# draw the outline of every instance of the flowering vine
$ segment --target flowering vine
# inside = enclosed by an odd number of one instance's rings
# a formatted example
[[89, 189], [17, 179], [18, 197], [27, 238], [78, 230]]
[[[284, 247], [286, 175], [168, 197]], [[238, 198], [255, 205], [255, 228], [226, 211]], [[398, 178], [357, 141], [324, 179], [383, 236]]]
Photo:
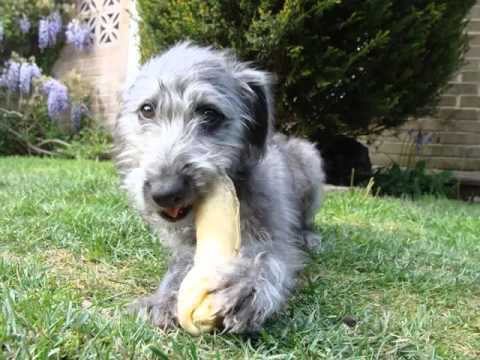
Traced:
[[38, 44], [40, 49], [44, 49], [48, 47], [54, 47], [57, 42], [57, 38], [62, 29], [62, 20], [60, 15], [58, 11], [55, 11], [47, 17], [43, 17], [39, 20], [38, 31]]
[[66, 86], [61, 83], [57, 80], [52, 78], [46, 81], [43, 85], [42, 89], [47, 97], [47, 107], [50, 118], [54, 119], [58, 119], [64, 112], [68, 110], [69, 106], [69, 101], [68, 90]]
[[67, 43], [72, 44], [76, 48], [82, 50], [88, 49], [91, 46], [90, 31], [89, 27], [85, 24], [82, 24], [78, 19], [74, 19], [67, 25], [67, 29], [65, 33]]
[[[0, 14], [0, 50], [7, 42], [9, 47], [20, 50], [25, 58], [12, 52], [11, 59], [3, 58], [0, 67], [0, 134], [6, 134], [5, 147], [7, 152], [20, 153], [54, 155], [58, 146], [62, 146], [60, 153], [70, 145], [61, 139], [73, 139], [73, 135], [89, 124], [89, 113], [87, 105], [90, 101], [91, 88], [82, 80], [81, 76], [73, 71], [63, 77], [61, 81], [42, 73], [42, 69], [36, 63], [33, 57], [26, 60], [27, 56], [48, 50], [42, 62], [42, 68], [51, 68], [61, 45], [68, 44], [82, 51], [87, 50], [92, 44], [91, 29], [79, 19], [63, 22], [75, 7], [69, 2], [59, 1], [51, 4], [50, 11], [39, 15], [26, 11], [15, 18], [16, 10], [12, 7], [4, 19]], [[30, 42], [31, 36], [37, 39], [36, 50], [22, 45]], [[57, 132], [48, 129], [58, 129], [58, 138], [50, 139]], [[54, 124], [49, 125], [44, 121], [49, 118]], [[11, 52], [2, 51], [4, 55]], [[0, 152], [4, 150], [0, 144]], [[41, 12], [45, 11], [43, 6]]]
[[18, 21], [19, 27], [21, 32], [24, 34], [28, 33], [31, 27], [31, 24], [29, 20], [26, 16], [27, 15], [23, 15]]
[[58, 120], [64, 114], [70, 111], [70, 119], [75, 130], [79, 130], [82, 116], [87, 113], [87, 106], [81, 102], [72, 102], [69, 96], [68, 88], [58, 80], [48, 77], [42, 77], [41, 69], [32, 61], [25, 61], [14, 59], [10, 59], [0, 74], [0, 89], [4, 89], [11, 95], [16, 95], [28, 96], [31, 94], [33, 79], [40, 79], [41, 89], [46, 99], [48, 114], [52, 120]]
[[20, 65], [19, 84], [19, 89], [22, 94], [26, 95], [30, 94], [32, 82], [32, 80], [41, 76], [41, 69], [33, 62], [29, 63], [25, 62]]

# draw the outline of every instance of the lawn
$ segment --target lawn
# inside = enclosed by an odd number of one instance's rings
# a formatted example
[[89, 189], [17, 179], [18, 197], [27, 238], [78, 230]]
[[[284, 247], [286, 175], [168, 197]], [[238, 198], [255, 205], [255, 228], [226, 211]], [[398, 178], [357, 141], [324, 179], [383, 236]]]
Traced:
[[258, 336], [208, 335], [194, 338], [179, 330], [163, 332], [136, 318], [125, 313], [125, 305], [136, 297], [152, 292], [165, 270], [167, 254], [133, 211], [128, 208], [124, 196], [117, 188], [118, 178], [109, 162], [71, 161], [25, 158], [1, 158], [0, 167], [0, 358], [123, 359], [211, 359], [480, 359], [480, 206], [443, 199], [425, 198], [415, 201], [370, 197], [363, 191], [330, 193], [316, 219], [318, 230], [323, 236], [323, 250], [311, 256], [300, 288], [282, 313], [270, 321]]

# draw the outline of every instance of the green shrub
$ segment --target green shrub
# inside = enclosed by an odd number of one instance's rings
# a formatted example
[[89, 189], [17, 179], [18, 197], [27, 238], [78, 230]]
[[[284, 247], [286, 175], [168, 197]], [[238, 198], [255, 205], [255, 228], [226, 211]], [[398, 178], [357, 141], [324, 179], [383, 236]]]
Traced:
[[80, 129], [74, 129], [66, 117], [64, 122], [53, 121], [48, 115], [47, 108], [44, 100], [39, 97], [33, 96], [26, 101], [22, 101], [23, 108], [28, 110], [24, 112], [4, 109], [0, 105], [0, 155], [46, 155], [66, 158], [102, 160], [111, 158], [112, 140], [108, 131], [96, 124], [94, 120], [87, 115], [83, 115]]
[[[0, 155], [25, 155], [30, 154], [47, 155], [52, 154], [52, 150], [62, 144], [66, 139], [66, 134], [61, 129], [56, 122], [50, 121], [44, 99], [38, 91], [28, 99], [15, 99], [16, 105], [8, 108], [4, 107], [0, 104]], [[0, 90], [0, 96], [4, 94]]]
[[454, 192], [455, 181], [452, 173], [448, 171], [436, 172], [427, 172], [425, 161], [419, 161], [413, 167], [401, 168], [397, 163], [388, 168], [382, 168], [376, 171], [373, 177], [373, 189], [383, 195], [388, 195], [398, 197], [409, 196], [413, 198], [423, 195], [446, 196], [451, 196]]
[[253, 60], [261, 67], [278, 74], [277, 101], [279, 123], [284, 130], [313, 137], [319, 132], [344, 133], [353, 135], [377, 133], [386, 128], [398, 126], [409, 117], [425, 115], [431, 111], [451, 75], [458, 67], [466, 49], [465, 16], [476, 0], [436, 0], [406, 1], [384, 0], [293, 0], [289, 1], [271, 0], [246, 1], [220, 0], [138, 0], [139, 12], [143, 20], [140, 27], [142, 56], [143, 60], [181, 39], [191, 39], [202, 44], [211, 44], [217, 47], [233, 47], [243, 60]]
[[81, 159], [85, 159], [104, 160], [111, 159], [112, 141], [110, 133], [101, 127], [93, 125], [86, 126], [78, 133], [73, 136], [69, 139], [69, 144], [62, 150], [60, 155], [68, 158]]

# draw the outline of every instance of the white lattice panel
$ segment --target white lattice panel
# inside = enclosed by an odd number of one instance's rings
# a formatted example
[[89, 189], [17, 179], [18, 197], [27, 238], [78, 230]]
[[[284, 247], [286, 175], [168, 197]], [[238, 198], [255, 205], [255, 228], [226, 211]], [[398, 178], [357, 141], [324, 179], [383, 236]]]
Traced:
[[82, 0], [80, 3], [80, 16], [83, 22], [89, 26], [93, 43], [97, 46], [102, 47], [112, 45], [119, 41], [120, 21], [120, 14], [121, 8], [120, 0]]

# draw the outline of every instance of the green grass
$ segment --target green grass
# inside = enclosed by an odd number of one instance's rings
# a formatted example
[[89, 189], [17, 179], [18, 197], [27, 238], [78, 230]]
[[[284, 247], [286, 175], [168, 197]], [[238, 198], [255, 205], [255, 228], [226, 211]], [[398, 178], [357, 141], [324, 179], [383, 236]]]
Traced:
[[123, 359], [163, 358], [182, 359], [444, 359], [480, 359], [480, 206], [442, 199], [425, 198], [415, 201], [371, 197], [362, 192], [330, 193], [316, 219], [319, 231], [323, 236], [324, 251], [313, 255], [302, 279], [302, 286], [281, 314], [267, 323], [265, 330], [256, 337], [225, 335], [210, 335], [194, 338], [179, 330], [163, 332], [136, 318], [125, 314], [124, 306], [134, 298], [153, 291], [166, 267], [166, 253], [132, 210], [128, 208], [123, 194], [118, 190], [116, 173], [110, 163], [22, 158], [2, 158], [0, 162], [0, 358]]

